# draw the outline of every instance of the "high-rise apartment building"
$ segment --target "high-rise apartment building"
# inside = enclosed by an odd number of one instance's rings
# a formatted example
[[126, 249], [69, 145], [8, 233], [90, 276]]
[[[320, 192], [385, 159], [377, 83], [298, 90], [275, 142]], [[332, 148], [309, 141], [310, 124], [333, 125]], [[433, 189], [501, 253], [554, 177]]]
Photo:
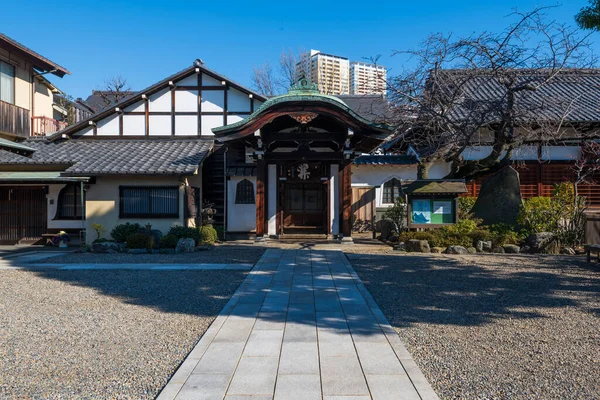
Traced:
[[348, 58], [322, 53], [317, 50], [311, 50], [310, 52], [303, 55], [300, 62], [296, 66], [296, 76], [298, 80], [303, 76], [307, 78], [310, 83], [315, 83], [321, 93], [335, 95], [350, 94], [350, 63]]
[[364, 95], [373, 94], [386, 95], [386, 85], [387, 71], [385, 67], [373, 64], [361, 62], [350, 62], [350, 93], [354, 95]]
[[385, 95], [386, 91], [386, 83], [387, 71], [385, 67], [361, 62], [350, 62], [348, 58], [324, 53], [317, 50], [312, 50], [308, 53], [304, 53], [301, 57], [301, 61], [296, 64], [296, 78], [306, 77], [310, 83], [315, 83], [321, 93], [335, 95], [365, 95], [374, 94]]

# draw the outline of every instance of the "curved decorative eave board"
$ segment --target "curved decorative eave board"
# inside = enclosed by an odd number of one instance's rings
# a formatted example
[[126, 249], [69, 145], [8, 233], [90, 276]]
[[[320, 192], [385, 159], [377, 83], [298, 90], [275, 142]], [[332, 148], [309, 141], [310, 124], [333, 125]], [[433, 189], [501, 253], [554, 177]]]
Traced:
[[217, 140], [224, 142], [241, 138], [252, 134], [265, 125], [280, 116], [288, 115], [294, 112], [313, 112], [334, 117], [346, 123], [350, 128], [355, 129], [357, 133], [383, 141], [393, 132], [393, 128], [387, 125], [374, 123], [357, 114], [340, 100], [332, 96], [316, 94], [292, 95], [288, 94], [269, 99], [264, 103], [253, 113], [243, 120], [225, 126], [213, 128], [212, 130]]
[[47, 137], [47, 139], [52, 141], [72, 136], [75, 134], [90, 128], [93, 125], [120, 112], [116, 109], [129, 111], [139, 103], [145, 101], [144, 97], [148, 98], [166, 88], [170, 88], [172, 83], [176, 85], [183, 86], [189, 81], [189, 78], [199, 73], [208, 76], [212, 82], [225, 82], [228, 86], [248, 95], [261, 102], [268, 100], [263, 96], [203, 66], [192, 65], [158, 82], [111, 106], [111, 108], [94, 115], [87, 119], [66, 128]]

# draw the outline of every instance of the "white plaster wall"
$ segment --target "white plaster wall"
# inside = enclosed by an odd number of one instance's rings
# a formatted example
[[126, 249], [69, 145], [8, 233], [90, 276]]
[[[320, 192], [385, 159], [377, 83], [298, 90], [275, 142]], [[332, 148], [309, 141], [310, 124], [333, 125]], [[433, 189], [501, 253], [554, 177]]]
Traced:
[[198, 120], [197, 115], [177, 115], [175, 118], [175, 135], [183, 136], [198, 135]]
[[103, 119], [97, 123], [97, 136], [112, 136], [119, 135], [119, 121], [118, 116], [116, 113], [104, 119]]
[[[216, 112], [224, 110], [224, 90], [203, 90], [202, 93], [202, 101], [201, 103], [203, 112]], [[238, 109], [233, 111], [239, 111]]]
[[145, 135], [145, 115], [123, 115], [123, 135], [126, 136], [135, 136], [133, 135], [141, 136]]
[[[542, 160], [569, 160], [569, 161], [577, 159], [580, 154], [580, 150], [579, 146], [542, 146]], [[538, 146], [522, 146], [513, 151], [512, 159], [517, 161], [534, 160], [538, 160]], [[463, 152], [463, 157], [467, 160], [474, 160], [481, 159], [489, 155], [492, 150], [492, 146], [474, 146], [474, 147], [467, 149]]]
[[201, 135], [213, 135], [212, 128], [223, 126], [223, 119], [222, 115], [210, 115], [206, 116], [202, 116], [202, 128]]
[[149, 111], [154, 112], [154, 111], [161, 112], [171, 112], [171, 90], [167, 88], [160, 91], [149, 96]]
[[183, 112], [197, 112], [198, 108], [198, 90], [187, 90], [183, 91], [178, 89], [175, 93], [175, 110]]
[[[165, 235], [171, 227], [177, 225], [184, 225], [184, 202], [185, 194], [183, 185], [180, 185], [179, 178], [175, 177], [153, 177], [131, 176], [121, 176], [117, 177], [98, 177], [95, 184], [90, 184], [89, 189], [86, 194], [86, 223], [87, 241], [90, 242], [94, 240], [92, 224], [97, 223], [102, 224], [106, 230], [108, 236], [110, 232], [116, 225], [128, 222], [134, 223], [138, 223], [143, 226], [150, 223], [154, 229], [161, 230]], [[119, 186], [179, 186], [179, 208], [180, 214], [178, 218], [129, 218], [119, 219]]]
[[230, 88], [228, 92], [228, 109], [232, 112], [250, 112], [250, 99], [248, 95], [237, 90], [232, 88]]
[[136, 103], [125, 108], [124, 111], [129, 112], [145, 112], [145, 101], [141, 101]]
[[255, 197], [256, 195], [256, 177], [230, 177], [227, 183], [228, 196], [227, 203], [227, 228], [228, 232], [250, 232], [256, 230], [256, 204], [235, 204], [236, 185], [244, 179], [247, 179], [253, 183]]
[[171, 136], [171, 115], [149, 115], [149, 136]]

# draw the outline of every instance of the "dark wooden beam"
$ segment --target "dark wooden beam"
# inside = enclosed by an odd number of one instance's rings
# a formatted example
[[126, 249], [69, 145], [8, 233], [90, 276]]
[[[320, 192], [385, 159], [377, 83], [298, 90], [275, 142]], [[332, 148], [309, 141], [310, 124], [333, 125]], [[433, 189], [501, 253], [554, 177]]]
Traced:
[[[201, 119], [202, 111], [202, 90], [198, 90], [197, 95], [197, 99], [198, 103], [197, 106], [197, 111], [198, 113], [197, 118], [198, 136], [200, 136], [202, 131], [201, 129], [202, 127], [202, 117]], [[203, 74], [201, 73], [197, 73], [197, 84], [200, 89], [202, 86], [202, 78]]]
[[266, 154], [265, 158], [270, 161], [287, 161], [294, 160], [301, 161], [299, 160], [316, 161], [341, 161], [343, 158], [343, 154], [339, 153], [318, 153], [296, 152], [289, 152], [285, 153], [270, 153]]
[[124, 130], [123, 123], [123, 112], [119, 112], [118, 114], [119, 126], [119, 135], [122, 136], [123, 136], [123, 128]]
[[351, 237], [352, 229], [352, 201], [351, 178], [351, 171], [352, 161], [345, 160], [341, 166], [340, 193], [341, 204], [340, 211], [341, 209], [342, 233], [345, 238]]
[[176, 92], [173, 87], [171, 90], [171, 135], [174, 136], [176, 127], [175, 126], [175, 105], [176, 107], [175, 100], [175, 94]]
[[257, 181], [256, 190], [256, 238], [260, 239], [264, 236], [265, 232], [265, 221], [266, 223], [265, 212], [266, 205], [265, 198], [265, 194], [266, 169], [267, 163], [263, 160], [259, 160], [257, 163], [257, 174], [256, 183]]
[[228, 105], [228, 95], [229, 87], [226, 83], [225, 88], [226, 88], [224, 92], [224, 107], [223, 120], [223, 124], [224, 126], [227, 125]]
[[144, 115], [145, 117], [145, 135], [148, 136], [149, 136], [149, 100], [147, 97], [144, 99], [145, 107]]

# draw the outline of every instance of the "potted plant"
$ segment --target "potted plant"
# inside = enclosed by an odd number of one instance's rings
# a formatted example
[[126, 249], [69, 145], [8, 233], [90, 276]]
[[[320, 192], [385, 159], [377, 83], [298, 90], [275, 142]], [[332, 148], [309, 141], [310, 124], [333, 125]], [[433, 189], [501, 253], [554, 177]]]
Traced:
[[53, 244], [59, 246], [57, 247], [65, 248], [67, 247], [67, 243], [70, 242], [70, 238], [68, 234], [64, 231], [61, 231], [53, 237]]

